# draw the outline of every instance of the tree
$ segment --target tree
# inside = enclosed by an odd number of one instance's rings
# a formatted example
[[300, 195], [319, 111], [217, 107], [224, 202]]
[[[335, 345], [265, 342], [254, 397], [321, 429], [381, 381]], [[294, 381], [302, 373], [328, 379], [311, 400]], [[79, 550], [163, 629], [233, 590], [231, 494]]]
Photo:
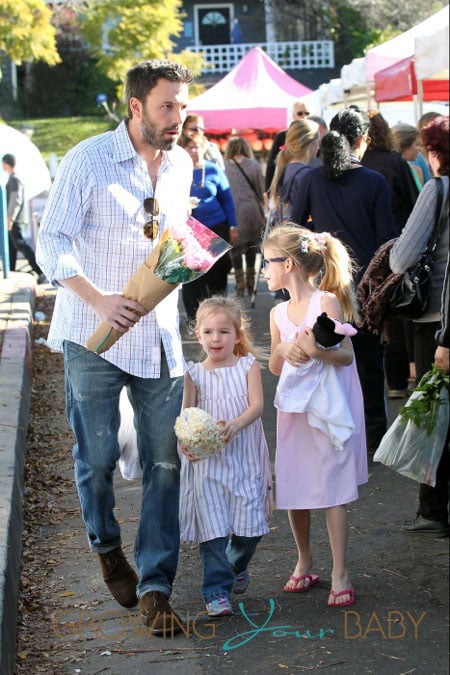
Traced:
[[180, 11], [182, 0], [88, 0], [85, 11], [81, 18], [81, 30], [92, 54], [96, 57], [99, 70], [113, 80], [122, 82], [128, 69], [144, 60], [155, 58], [170, 58], [179, 61], [192, 68], [197, 74], [200, 70], [202, 58], [189, 52], [178, 54], [171, 53], [174, 46], [171, 36], [178, 36], [181, 32], [183, 15]]
[[335, 44], [335, 60], [337, 69], [354, 58], [363, 56], [368, 48], [385, 41], [412, 27], [445, 6], [447, 0], [404, 0], [400, 3], [395, 3], [390, 0], [323, 0], [319, 2], [304, 3], [297, 0], [270, 0], [277, 28], [278, 40], [310, 40], [333, 39]]
[[44, 0], [2, 0], [0, 8], [0, 63], [7, 56], [18, 65], [25, 61], [42, 61], [50, 65], [55, 65], [61, 61], [56, 48], [56, 32], [51, 23], [52, 11], [46, 4]]

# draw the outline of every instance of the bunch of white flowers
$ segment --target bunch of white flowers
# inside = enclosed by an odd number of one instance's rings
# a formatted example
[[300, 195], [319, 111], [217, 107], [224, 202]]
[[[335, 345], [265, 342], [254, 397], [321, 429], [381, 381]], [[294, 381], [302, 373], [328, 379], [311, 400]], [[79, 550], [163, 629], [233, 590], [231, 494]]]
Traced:
[[176, 420], [174, 428], [177, 437], [180, 443], [185, 446], [199, 459], [203, 459], [218, 452], [223, 449], [224, 445], [217, 422], [213, 419], [209, 413], [197, 407], [185, 408]]

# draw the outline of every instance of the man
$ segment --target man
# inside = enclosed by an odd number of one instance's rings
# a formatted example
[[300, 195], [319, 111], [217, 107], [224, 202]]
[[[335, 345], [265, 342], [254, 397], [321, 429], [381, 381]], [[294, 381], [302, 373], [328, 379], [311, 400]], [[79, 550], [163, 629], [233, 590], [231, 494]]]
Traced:
[[[51, 347], [64, 351], [68, 419], [77, 438], [74, 448], [75, 476], [90, 547], [98, 554], [105, 582], [115, 599], [126, 608], [138, 604], [142, 620], [158, 635], [179, 630], [178, 620], [169, 603], [179, 552], [178, 502], [179, 498], [179, 463], [173, 426], [181, 405], [184, 366], [177, 309], [178, 293], [174, 291], [149, 314], [138, 302], [123, 297], [122, 288], [160, 240], [161, 234], [170, 224], [184, 222], [187, 214], [193, 163], [187, 153], [176, 145], [186, 113], [191, 72], [180, 65], [169, 61], [150, 60], [130, 69], [124, 84], [129, 116], [113, 131], [83, 141], [67, 154], [60, 166], [43, 215], [38, 244], [38, 257], [50, 281], [59, 287], [48, 340]], [[122, 553], [120, 528], [114, 515], [113, 473], [118, 459], [119, 395], [126, 385], [137, 425], [137, 442], [143, 475], [142, 504], [135, 549], [138, 577]], [[125, 334], [110, 349], [100, 356], [84, 348], [87, 340], [102, 320]], [[151, 241], [143, 235], [144, 229], [157, 238]]]
[[[270, 188], [275, 171], [276, 159], [281, 148], [285, 143], [286, 134], [287, 128], [278, 132], [275, 136], [267, 161], [265, 177], [265, 189], [266, 193], [269, 193]], [[305, 119], [310, 114], [305, 104], [300, 99], [293, 104], [292, 115], [292, 121], [299, 119]]]
[[10, 175], [6, 185], [7, 211], [7, 220], [9, 243], [10, 271], [14, 271], [16, 266], [17, 252], [20, 252], [25, 257], [32, 269], [38, 275], [38, 283], [45, 283], [46, 279], [40, 268], [37, 264], [34, 251], [26, 242], [23, 237], [22, 228], [24, 222], [25, 210], [25, 203], [23, 186], [20, 180], [15, 173], [15, 169], [16, 161], [14, 155], [7, 153], [2, 158], [3, 169]]

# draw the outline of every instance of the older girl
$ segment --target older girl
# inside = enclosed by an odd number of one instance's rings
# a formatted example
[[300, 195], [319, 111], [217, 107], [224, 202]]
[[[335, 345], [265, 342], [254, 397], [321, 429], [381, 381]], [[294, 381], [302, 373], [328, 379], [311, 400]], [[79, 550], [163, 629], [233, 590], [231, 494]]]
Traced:
[[[326, 518], [333, 561], [328, 606], [341, 607], [354, 604], [354, 591], [345, 565], [348, 530], [346, 504], [358, 498], [358, 485], [367, 481], [363, 401], [350, 338], [346, 336], [338, 348], [324, 349], [317, 346], [312, 328], [318, 316], [323, 312], [340, 321], [352, 319], [356, 315], [351, 288], [351, 261], [345, 248], [338, 239], [324, 232], [318, 235], [290, 223], [273, 229], [264, 246], [264, 274], [271, 292], [286, 287], [291, 299], [275, 306], [270, 314], [271, 344], [270, 371], [280, 376], [279, 388], [285, 389], [288, 380], [282, 376], [286, 365], [296, 367], [317, 361], [332, 365], [335, 371], [335, 404], [346, 403], [345, 414], [351, 431], [342, 447], [337, 446], [332, 436], [307, 412], [303, 402], [315, 394], [318, 369], [298, 369], [298, 378], [289, 378], [296, 388], [297, 407], [278, 405], [276, 470], [276, 504], [279, 509], [287, 509], [292, 530], [298, 549], [298, 559], [292, 575], [284, 587], [284, 591], [298, 593], [307, 591], [319, 582], [319, 576], [312, 573], [313, 561], [309, 538], [311, 508], [326, 509]], [[314, 281], [323, 269], [324, 273], [319, 288], [315, 288]]]

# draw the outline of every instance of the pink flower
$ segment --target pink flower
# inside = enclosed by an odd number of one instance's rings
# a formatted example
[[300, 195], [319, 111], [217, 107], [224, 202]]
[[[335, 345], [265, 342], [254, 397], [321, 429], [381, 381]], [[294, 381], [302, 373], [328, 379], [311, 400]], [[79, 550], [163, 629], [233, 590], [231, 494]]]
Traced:
[[155, 274], [168, 283], [187, 283], [196, 279], [211, 269], [215, 262], [232, 247], [220, 237], [193, 217], [189, 216], [183, 225], [174, 225], [164, 232], [161, 241], [161, 248], [158, 263], [155, 269]]

